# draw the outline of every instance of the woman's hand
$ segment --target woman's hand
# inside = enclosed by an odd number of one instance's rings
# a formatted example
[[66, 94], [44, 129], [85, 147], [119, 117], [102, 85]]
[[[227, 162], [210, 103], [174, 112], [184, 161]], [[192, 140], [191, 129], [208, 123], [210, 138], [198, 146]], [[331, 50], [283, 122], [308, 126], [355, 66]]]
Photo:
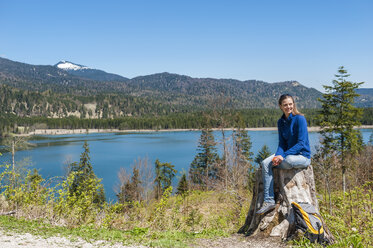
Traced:
[[285, 159], [280, 155], [275, 156], [272, 160], [272, 162], [273, 166], [277, 166]]

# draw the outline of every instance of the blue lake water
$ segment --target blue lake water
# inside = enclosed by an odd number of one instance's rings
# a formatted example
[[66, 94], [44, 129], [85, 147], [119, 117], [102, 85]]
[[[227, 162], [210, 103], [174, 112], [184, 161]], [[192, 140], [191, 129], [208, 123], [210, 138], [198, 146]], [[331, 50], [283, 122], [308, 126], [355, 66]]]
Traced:
[[[157, 158], [162, 162], [171, 162], [180, 173], [183, 169], [188, 172], [189, 166], [197, 152], [198, 141], [200, 136], [200, 131], [179, 131], [177, 132], [122, 133], [102, 133], [90, 134], [54, 135], [35, 136], [29, 141], [37, 146], [29, 150], [19, 151], [16, 154], [16, 162], [22, 163], [26, 159], [32, 168], [37, 168], [44, 178], [49, 178], [57, 176], [63, 176], [65, 173], [66, 162], [78, 162], [83, 149], [82, 147], [85, 140], [89, 143], [91, 161], [95, 174], [102, 179], [108, 200], [117, 200], [113, 188], [118, 183], [117, 174], [121, 167], [130, 168], [135, 159], [147, 157], [153, 165]], [[273, 153], [277, 149], [278, 137], [277, 131], [248, 131], [252, 142], [252, 152], [256, 155], [263, 145], [267, 145]], [[312, 151], [319, 143], [319, 134], [315, 132], [310, 132], [309, 135]], [[373, 130], [371, 129], [362, 129], [364, 142], [367, 142]], [[4, 154], [0, 159], [0, 163], [9, 162], [10, 158], [9, 154]], [[214, 132], [216, 141], [221, 141], [221, 131]], [[230, 137], [232, 133], [231, 131], [226, 131], [226, 137]], [[217, 148], [221, 150], [222, 146], [220, 143]]]

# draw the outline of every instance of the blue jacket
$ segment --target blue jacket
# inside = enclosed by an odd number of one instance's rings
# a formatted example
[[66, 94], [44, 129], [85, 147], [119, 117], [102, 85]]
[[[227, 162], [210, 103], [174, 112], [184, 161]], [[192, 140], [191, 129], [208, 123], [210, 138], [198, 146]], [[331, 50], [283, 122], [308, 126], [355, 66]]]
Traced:
[[284, 158], [289, 155], [301, 155], [308, 158], [311, 158], [311, 155], [309, 141], [307, 127], [307, 123], [305, 117], [302, 115], [295, 115], [295, 116], [291, 113], [287, 119], [284, 114], [277, 122], [278, 127], [279, 141], [279, 145], [275, 155], [280, 155]]

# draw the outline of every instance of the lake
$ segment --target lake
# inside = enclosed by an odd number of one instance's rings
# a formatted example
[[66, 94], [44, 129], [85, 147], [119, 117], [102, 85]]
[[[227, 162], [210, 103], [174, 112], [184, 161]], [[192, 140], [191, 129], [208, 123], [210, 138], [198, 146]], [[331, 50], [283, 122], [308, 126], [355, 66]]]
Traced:
[[[117, 200], [113, 189], [118, 182], [117, 173], [121, 167], [130, 168], [135, 159], [147, 157], [152, 164], [158, 159], [162, 162], [171, 162], [180, 173], [183, 169], [188, 172], [189, 166], [197, 152], [198, 141], [201, 133], [200, 131], [181, 131], [173, 132], [169, 132], [127, 133], [101, 133], [85, 134], [33, 136], [29, 142], [35, 144], [35, 147], [29, 150], [18, 151], [16, 154], [16, 162], [20, 164], [30, 164], [31, 168], [37, 168], [44, 178], [48, 178], [65, 175], [65, 170], [67, 162], [79, 162], [80, 155], [84, 149], [82, 147], [85, 140], [89, 143], [91, 161], [95, 174], [102, 179], [108, 200]], [[252, 142], [252, 147], [251, 151], [256, 155], [263, 145], [267, 145], [273, 153], [277, 149], [278, 136], [277, 131], [248, 131]], [[319, 134], [315, 132], [310, 132], [309, 137], [312, 151], [315, 151], [315, 146], [319, 144]], [[368, 142], [373, 129], [361, 129], [363, 135], [364, 143]], [[0, 157], [0, 164], [11, 161], [9, 153]], [[217, 141], [221, 140], [221, 131], [215, 131], [214, 134]], [[226, 137], [231, 136], [232, 131], [226, 131]], [[217, 149], [222, 150], [220, 143]], [[174, 179], [174, 185], [178, 179]]]

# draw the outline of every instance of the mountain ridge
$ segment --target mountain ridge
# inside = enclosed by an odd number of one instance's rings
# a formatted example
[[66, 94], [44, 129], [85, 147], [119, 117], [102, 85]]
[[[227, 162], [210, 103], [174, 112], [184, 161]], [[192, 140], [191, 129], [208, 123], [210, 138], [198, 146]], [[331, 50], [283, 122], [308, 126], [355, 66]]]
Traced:
[[122, 82], [128, 81], [128, 78], [115, 74], [106, 72], [102, 70], [89, 68], [89, 67], [71, 62], [69, 61], [63, 60], [54, 65], [54, 66], [60, 69], [67, 71], [69, 74], [83, 78], [99, 81], [117, 81]]
[[[81, 111], [81, 117], [89, 117], [87, 112], [92, 112], [89, 116], [99, 118], [153, 114], [160, 115], [170, 113], [219, 108], [236, 109], [269, 108], [278, 108], [277, 100], [280, 95], [285, 93], [293, 95], [299, 108], [317, 108], [321, 106], [316, 98], [322, 97], [322, 93], [311, 87], [307, 87], [295, 80], [282, 82], [270, 83], [258, 80], [248, 80], [242, 81], [235, 79], [195, 78], [185, 75], [181, 75], [174, 73], [165, 72], [135, 77], [131, 79], [126, 78], [122, 81], [92, 80], [96, 77], [89, 78], [72, 74], [70, 70], [63, 70], [55, 66], [45, 65], [32, 65], [0, 58], [0, 85], [7, 85], [14, 88], [3, 90], [8, 96], [0, 96], [1, 103], [10, 105], [4, 110], [8, 113], [16, 113], [21, 110], [24, 116], [33, 115], [46, 115], [64, 117], [75, 111]], [[364, 96], [357, 102], [362, 106], [373, 106], [373, 98], [369, 94]], [[44, 99], [40, 102], [34, 100], [28, 103], [23, 99], [19, 100], [14, 99], [17, 94], [29, 100], [28, 92], [36, 92], [39, 96], [33, 95], [31, 99]], [[361, 91], [366, 94], [369, 91]], [[80, 71], [91, 70], [85, 69]], [[33, 106], [31, 110], [29, 106]]]

